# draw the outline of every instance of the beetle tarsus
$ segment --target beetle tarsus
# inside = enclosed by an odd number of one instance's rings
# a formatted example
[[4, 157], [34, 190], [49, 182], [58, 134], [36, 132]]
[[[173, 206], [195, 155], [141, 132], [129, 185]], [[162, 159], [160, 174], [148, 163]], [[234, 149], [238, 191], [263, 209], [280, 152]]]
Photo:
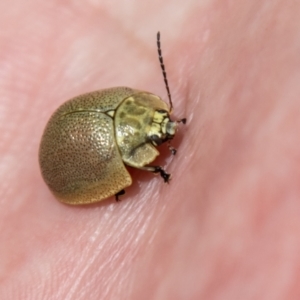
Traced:
[[122, 190], [120, 191], [119, 192], [115, 194], [115, 198], [117, 202], [121, 201], [122, 200], [118, 197], [124, 195], [125, 194], [125, 190]]
[[159, 166], [155, 166], [153, 172], [154, 173], [159, 173], [160, 175], [164, 180], [164, 182], [169, 183], [169, 182], [171, 175], [167, 173], [166, 172], [163, 168]]
[[169, 149], [172, 155], [176, 155], [177, 151], [177, 149], [173, 148], [175, 147], [169, 146]]

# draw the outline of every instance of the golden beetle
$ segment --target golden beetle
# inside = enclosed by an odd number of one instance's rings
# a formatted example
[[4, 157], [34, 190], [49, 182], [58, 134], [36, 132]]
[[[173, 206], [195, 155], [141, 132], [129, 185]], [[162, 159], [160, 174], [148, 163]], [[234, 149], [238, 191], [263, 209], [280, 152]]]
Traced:
[[[97, 91], [78, 96], [62, 104], [51, 117], [43, 133], [39, 151], [39, 159], [42, 176], [52, 192], [61, 202], [76, 205], [97, 202], [109, 197], [115, 195], [117, 200], [120, 195], [124, 194], [124, 189], [132, 184], [132, 179], [124, 164], [128, 166], [160, 174], [165, 182], [169, 182], [170, 174], [166, 173], [162, 167], [149, 165], [160, 154], [155, 147], [174, 138], [178, 122], [185, 123], [185, 119], [177, 121], [172, 121], [169, 116], [172, 110], [172, 103], [160, 47], [160, 35], [158, 32], [157, 41], [159, 57], [169, 98], [170, 107], [157, 96], [150, 93], [125, 87], [117, 87]], [[169, 145], [170, 149], [174, 155], [177, 151]]]

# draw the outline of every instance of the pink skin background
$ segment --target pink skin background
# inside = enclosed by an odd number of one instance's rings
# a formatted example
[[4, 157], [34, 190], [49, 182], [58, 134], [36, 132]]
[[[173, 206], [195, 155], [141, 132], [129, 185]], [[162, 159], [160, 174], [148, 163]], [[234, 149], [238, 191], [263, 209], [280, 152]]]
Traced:
[[[259, 1], [200, 0], [172, 1], [125, 1], [105, 0], [75, 1], [2, 0], [0, 4], [0, 206], [0, 299], [185, 299], [300, 299], [300, 6], [300, 2], [289, 0]], [[52, 112], [64, 101], [81, 93], [114, 86], [127, 86], [152, 92], [168, 100], [156, 52], [156, 33], [160, 29], [163, 52], [174, 103], [174, 119], [187, 117], [188, 125], [181, 125], [173, 144], [179, 151], [173, 158], [165, 145], [160, 147], [161, 155], [156, 163], [165, 167], [173, 176], [170, 185], [164, 184], [160, 177], [143, 171], [131, 170], [134, 182], [118, 204], [112, 197], [98, 204], [82, 207], [67, 206], [56, 201], [41, 178], [38, 162], [38, 147], [43, 130]]]

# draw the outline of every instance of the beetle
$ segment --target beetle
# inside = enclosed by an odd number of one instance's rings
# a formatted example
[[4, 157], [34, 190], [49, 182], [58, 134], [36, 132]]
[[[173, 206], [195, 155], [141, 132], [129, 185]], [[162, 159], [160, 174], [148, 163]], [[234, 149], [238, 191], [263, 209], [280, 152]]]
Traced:
[[177, 152], [170, 144], [176, 132], [178, 124], [187, 122], [185, 118], [173, 122], [170, 117], [173, 107], [160, 45], [160, 35], [158, 31], [157, 36], [158, 55], [169, 100], [169, 106], [159, 97], [151, 93], [126, 87], [117, 87], [100, 90], [78, 96], [62, 104], [54, 113], [47, 124], [42, 137], [39, 150], [39, 160], [42, 176], [51, 191], [59, 201], [69, 204], [77, 205], [97, 202], [115, 195], [117, 201], [125, 193], [124, 189], [132, 184], [132, 180], [126, 166], [132, 167], [160, 174], [165, 182], [169, 182], [171, 176], [160, 166], [154, 166], [150, 165], [160, 153], [155, 148], [165, 142], [169, 142], [169, 148], [173, 155]]

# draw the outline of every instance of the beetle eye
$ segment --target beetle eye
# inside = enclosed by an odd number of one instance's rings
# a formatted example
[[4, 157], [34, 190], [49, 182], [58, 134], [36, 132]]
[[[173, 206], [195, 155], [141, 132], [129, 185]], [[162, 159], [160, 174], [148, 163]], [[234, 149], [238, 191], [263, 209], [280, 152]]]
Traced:
[[156, 146], [158, 146], [162, 144], [163, 142], [163, 140], [157, 135], [152, 135], [150, 138], [151, 142]]

